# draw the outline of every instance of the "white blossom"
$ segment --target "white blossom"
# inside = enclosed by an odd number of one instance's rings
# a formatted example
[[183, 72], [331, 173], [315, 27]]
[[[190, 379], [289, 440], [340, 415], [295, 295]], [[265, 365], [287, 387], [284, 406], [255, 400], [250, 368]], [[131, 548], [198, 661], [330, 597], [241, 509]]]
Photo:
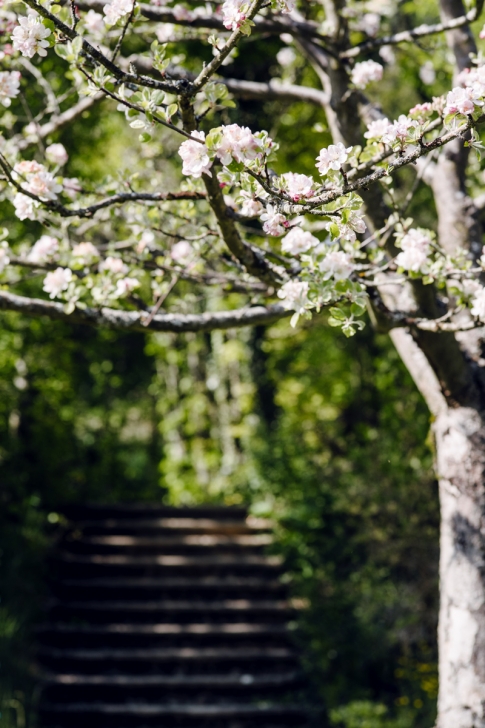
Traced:
[[255, 159], [261, 151], [259, 141], [247, 127], [242, 127], [237, 124], [233, 124], [222, 127], [222, 137], [221, 141], [217, 146], [216, 152], [223, 165], [229, 165], [233, 158], [235, 161], [245, 163]]
[[383, 66], [380, 64], [372, 60], [369, 60], [357, 63], [352, 70], [351, 77], [352, 83], [358, 88], [364, 89], [368, 83], [381, 80], [383, 75]]
[[116, 286], [115, 295], [117, 298], [122, 297], [127, 295], [140, 286], [140, 283], [136, 278], [125, 277], [117, 281]]
[[282, 241], [282, 251], [294, 255], [298, 255], [306, 252], [315, 246], [319, 244], [320, 241], [313, 235], [310, 232], [302, 230], [300, 227], [296, 226], [289, 231]]
[[192, 131], [192, 137], [201, 141], [189, 140], [182, 143], [179, 149], [179, 154], [183, 161], [183, 166], [182, 170], [183, 174], [196, 178], [200, 178], [203, 173], [209, 174], [212, 163], [205, 143], [200, 143], [205, 141], [205, 136], [204, 132]]
[[42, 235], [29, 252], [27, 256], [28, 260], [34, 263], [43, 263], [49, 260], [59, 249], [59, 244], [57, 239], [48, 235]]
[[62, 189], [53, 176], [43, 165], [33, 161], [24, 161], [17, 163], [14, 167], [14, 171], [19, 178], [20, 183], [26, 190], [35, 195], [44, 201], [57, 199], [57, 195]]
[[436, 72], [433, 63], [430, 61], [426, 61], [420, 68], [419, 72], [419, 76], [422, 82], [426, 85], [430, 85], [434, 83], [436, 79]]
[[11, 99], [16, 97], [19, 93], [20, 89], [19, 87], [21, 75], [18, 71], [4, 71], [0, 73], [0, 102], [5, 107], [9, 107], [11, 104]]
[[19, 17], [18, 21], [19, 23], [12, 33], [12, 37], [13, 49], [18, 51], [24, 56], [31, 59], [36, 53], [43, 58], [47, 55], [46, 49], [50, 45], [45, 39], [51, 35], [51, 31], [44, 26], [40, 17], [31, 10], [27, 16]]
[[49, 272], [44, 279], [43, 290], [47, 293], [49, 293], [51, 299], [58, 297], [61, 292], [67, 289], [72, 279], [72, 271], [68, 268], [58, 267], [55, 271]]
[[2, 273], [8, 265], [10, 263], [10, 259], [8, 253], [8, 246], [6, 247], [0, 247], [0, 273]]
[[268, 204], [265, 212], [261, 214], [260, 218], [263, 222], [263, 228], [264, 232], [272, 236], [280, 236], [284, 233], [288, 223], [285, 216], [279, 212], [275, 206]]
[[333, 278], [336, 280], [343, 280], [349, 278], [354, 269], [354, 266], [350, 256], [342, 251], [330, 251], [320, 263], [319, 266], [320, 271], [324, 274], [323, 278], [326, 280]]
[[[348, 217], [345, 223], [341, 220], [336, 223], [339, 229], [339, 237], [344, 240], [348, 241], [352, 243], [356, 240], [356, 233], [364, 233], [366, 229], [366, 225], [362, 216], [356, 211], [352, 211]], [[326, 224], [326, 229], [330, 230], [334, 223], [330, 222]]]
[[472, 114], [475, 108], [475, 105], [482, 105], [479, 99], [479, 92], [477, 95], [471, 87], [464, 88], [460, 87], [455, 87], [447, 94], [446, 105], [444, 111], [444, 115], [459, 113], [465, 115]]
[[224, 27], [230, 30], [237, 30], [246, 21], [250, 3], [246, 0], [225, 0], [222, 6], [223, 20]]
[[99, 272], [105, 272], [110, 273], [114, 275], [118, 275], [125, 276], [128, 272], [128, 266], [124, 263], [122, 259], [118, 257], [109, 256], [99, 264]]
[[133, 0], [112, 0], [103, 7], [105, 17], [105, 23], [108, 25], [113, 25], [124, 16], [131, 12], [134, 6]]
[[296, 59], [296, 53], [294, 49], [289, 47], [284, 47], [276, 54], [276, 59], [281, 66], [284, 67], [290, 66]]
[[372, 12], [368, 12], [363, 15], [360, 20], [359, 25], [359, 29], [366, 33], [368, 35], [372, 37], [376, 36], [379, 30], [381, 21], [381, 17], [378, 13]]
[[481, 287], [475, 294], [472, 300], [471, 314], [479, 319], [483, 322], [485, 322], [485, 288]]
[[364, 137], [371, 140], [381, 140], [383, 136], [387, 133], [390, 126], [392, 126], [391, 122], [387, 118], [383, 118], [372, 121], [368, 124], [367, 130], [368, 131], [364, 133]]
[[14, 198], [13, 202], [15, 209], [15, 214], [19, 220], [23, 220], [28, 219], [33, 220], [35, 219], [34, 202], [31, 198], [21, 193], [17, 193]]
[[86, 14], [83, 19], [86, 30], [92, 35], [96, 37], [99, 37], [103, 35], [105, 30], [105, 25], [103, 17], [101, 14], [91, 9]]
[[170, 252], [172, 259], [177, 263], [182, 264], [186, 264], [193, 255], [194, 251], [193, 248], [188, 241], [182, 240], [174, 244]]
[[74, 262], [80, 265], [90, 265], [100, 257], [99, 252], [95, 246], [90, 242], [81, 242], [74, 246], [72, 250], [72, 255]]
[[416, 272], [426, 273], [429, 261], [428, 259], [431, 249], [431, 240], [429, 236], [417, 229], [411, 228], [403, 238], [400, 243], [402, 250], [398, 255], [395, 260], [397, 266], [409, 271]]
[[335, 145], [331, 144], [328, 148], [322, 148], [317, 159], [317, 164], [315, 165], [322, 176], [326, 175], [331, 169], [335, 171], [340, 170], [343, 164], [347, 161], [348, 155], [352, 149], [352, 147], [345, 148], [343, 144], [340, 142]]
[[389, 65], [394, 64], [396, 59], [395, 54], [393, 48], [389, 45], [385, 45], [380, 48], [379, 53], [380, 57]]
[[264, 212], [264, 208], [261, 202], [255, 199], [247, 192], [243, 191], [241, 194], [243, 201], [242, 205], [240, 209], [240, 214], [246, 217], [255, 217], [259, 215]]
[[277, 295], [281, 299], [283, 299], [283, 305], [285, 309], [294, 311], [299, 314], [304, 313], [309, 302], [308, 298], [309, 286], [308, 282], [304, 281], [290, 280], [285, 283], [279, 290]]
[[282, 179], [284, 180], [286, 188], [290, 197], [296, 202], [303, 198], [307, 198], [313, 196], [313, 187], [314, 181], [312, 177], [307, 175], [290, 172], [282, 175]]
[[416, 125], [416, 122], [405, 115], [400, 115], [398, 119], [391, 124], [389, 124], [381, 139], [383, 143], [391, 145], [397, 141], [402, 144], [407, 140], [410, 129]]
[[60, 166], [64, 165], [68, 160], [68, 155], [66, 150], [64, 146], [60, 143], [56, 143], [51, 145], [47, 147], [45, 151], [46, 157], [48, 161], [55, 165]]
[[176, 26], [171, 23], [162, 23], [157, 25], [155, 32], [156, 36], [160, 43], [165, 43], [171, 41], [175, 38], [176, 30]]

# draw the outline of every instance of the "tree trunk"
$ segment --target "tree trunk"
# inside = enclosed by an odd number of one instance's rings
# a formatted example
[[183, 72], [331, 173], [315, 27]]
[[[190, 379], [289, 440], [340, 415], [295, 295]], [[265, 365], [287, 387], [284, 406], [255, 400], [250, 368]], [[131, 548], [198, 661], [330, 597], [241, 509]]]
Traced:
[[441, 521], [439, 645], [439, 671], [438, 728], [485, 728], [485, 479], [485, 422], [475, 410], [463, 407], [443, 410], [433, 426], [436, 442], [436, 467], [440, 487]]

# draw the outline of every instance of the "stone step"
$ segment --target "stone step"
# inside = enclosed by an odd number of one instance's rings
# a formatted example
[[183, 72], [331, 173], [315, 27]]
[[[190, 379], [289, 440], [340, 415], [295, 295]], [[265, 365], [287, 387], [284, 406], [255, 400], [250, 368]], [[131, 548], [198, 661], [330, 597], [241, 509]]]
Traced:
[[124, 704], [101, 702], [95, 704], [83, 702], [64, 704], [54, 703], [44, 704], [41, 713], [41, 724], [50, 728], [85, 728], [87, 720], [91, 728], [129, 728], [155, 726], [159, 728], [281, 728], [288, 726], [297, 726], [301, 728], [306, 724], [306, 712], [300, 705], [288, 703], [269, 703], [249, 705], [244, 703], [208, 704], [195, 705], [184, 702], [166, 704], [157, 702], [149, 703], [142, 701]]
[[61, 513], [71, 520], [75, 521], [90, 520], [99, 520], [113, 518], [123, 519], [142, 518], [179, 518], [208, 519], [222, 521], [244, 521], [247, 517], [248, 513], [246, 508], [231, 506], [203, 506], [185, 507], [165, 506], [157, 504], [130, 503], [104, 504], [91, 503], [93, 504], [80, 504], [66, 505], [60, 509]]
[[263, 552], [265, 548], [274, 542], [270, 534], [226, 535], [200, 534], [157, 536], [109, 535], [82, 536], [75, 533], [64, 539], [62, 543], [62, 548], [70, 553], [83, 554], [134, 554], [138, 555], [161, 554], [209, 555], [221, 553], [230, 554], [255, 554]]
[[251, 648], [241, 647], [197, 648], [193, 647], [175, 648], [118, 649], [114, 648], [71, 649], [48, 647], [44, 647], [39, 650], [38, 655], [44, 665], [52, 666], [59, 662], [78, 665], [77, 670], [84, 672], [97, 668], [113, 670], [113, 668], [124, 670], [129, 666], [145, 670], [147, 665], [156, 666], [158, 670], [167, 668], [173, 672], [177, 671], [198, 670], [209, 665], [220, 669], [221, 664], [226, 667], [244, 669], [248, 663], [267, 672], [269, 662], [273, 671], [279, 671], [289, 663], [293, 664], [298, 659], [295, 650], [288, 648]]
[[42, 644], [54, 647], [79, 647], [128, 648], [136, 646], [140, 648], [152, 647], [229, 646], [243, 645], [247, 647], [287, 647], [291, 642], [291, 632], [286, 624], [216, 623], [192, 623], [182, 624], [173, 622], [150, 624], [123, 623], [99, 624], [76, 624], [56, 623], [43, 625], [36, 630]]
[[256, 688], [279, 687], [293, 685], [301, 678], [297, 671], [280, 674], [274, 674], [254, 675], [249, 673], [239, 674], [208, 674], [186, 675], [152, 675], [148, 674], [140, 675], [99, 675], [44, 673], [41, 678], [44, 684], [50, 686], [65, 686], [82, 688], [95, 686], [99, 687], [120, 687], [127, 689], [134, 687], [144, 687], [177, 688], [188, 691], [200, 688], [207, 688], [219, 690]]
[[244, 520], [219, 520], [204, 518], [189, 518], [185, 516], [158, 518], [149, 517], [145, 518], [111, 518], [79, 521], [76, 525], [76, 532], [86, 535], [145, 535], [149, 534], [158, 535], [183, 534], [192, 535], [202, 534], [213, 535], [248, 535], [260, 533], [268, 533], [273, 527], [272, 522], [265, 519], [249, 517]]
[[124, 601], [96, 601], [52, 602], [48, 612], [52, 621], [57, 620], [80, 619], [98, 623], [116, 621], [143, 622], [157, 620], [158, 622], [171, 621], [176, 614], [179, 623], [194, 622], [227, 622], [244, 620], [254, 622], [259, 620], [277, 622], [289, 620], [295, 613], [293, 608], [284, 600], [273, 600], [269, 601], [241, 599], [210, 601], [198, 600]]
[[287, 586], [277, 579], [227, 576], [195, 576], [189, 578], [165, 577], [152, 578], [136, 577], [115, 577], [76, 579], [62, 579], [51, 583], [52, 592], [61, 598], [72, 599], [83, 599], [87, 598], [108, 599], [192, 598], [196, 596], [204, 599], [208, 597], [221, 598], [253, 597], [269, 599], [286, 596]]

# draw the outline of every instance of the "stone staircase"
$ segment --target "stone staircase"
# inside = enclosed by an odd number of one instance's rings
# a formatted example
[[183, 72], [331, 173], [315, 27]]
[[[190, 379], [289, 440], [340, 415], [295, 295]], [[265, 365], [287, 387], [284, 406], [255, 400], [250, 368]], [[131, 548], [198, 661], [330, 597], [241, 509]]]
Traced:
[[279, 728], [306, 725], [307, 715], [299, 692], [304, 686], [288, 623], [294, 618], [281, 577], [281, 562], [266, 552], [271, 540], [270, 523], [248, 517], [245, 510], [237, 508], [180, 508], [120, 505], [72, 507], [66, 514], [71, 523], [52, 560], [52, 596], [47, 622], [38, 629], [38, 652], [42, 689], [39, 705], [39, 725], [48, 728], [196, 728]]

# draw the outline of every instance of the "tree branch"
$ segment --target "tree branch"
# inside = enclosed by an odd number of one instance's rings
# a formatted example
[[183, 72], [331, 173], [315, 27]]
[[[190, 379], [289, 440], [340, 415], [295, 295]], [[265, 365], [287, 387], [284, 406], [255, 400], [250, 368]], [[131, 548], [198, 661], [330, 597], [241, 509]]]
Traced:
[[52, 117], [49, 121], [42, 125], [38, 126], [35, 132], [25, 137], [14, 137], [13, 141], [16, 148], [21, 151], [36, 143], [39, 139], [43, 139], [70, 123], [104, 97], [104, 94], [100, 93], [95, 96], [83, 98], [76, 104], [60, 114]]
[[178, 333], [211, 331], [217, 329], [227, 329], [272, 323], [293, 314], [281, 305], [260, 306], [248, 307], [231, 311], [215, 312], [199, 314], [159, 314], [153, 317], [148, 327], [143, 322], [149, 313], [117, 310], [109, 308], [77, 308], [70, 314], [65, 313], [63, 304], [45, 300], [21, 296], [0, 290], [0, 310], [13, 311], [32, 316], [45, 316], [51, 319], [72, 323], [129, 331], [158, 331]]
[[405, 42], [411, 42], [419, 38], [457, 29], [469, 24], [477, 19], [481, 11], [482, 2], [481, 2], [479, 11], [475, 8], [460, 17], [452, 19], [448, 21], [429, 25], [424, 24], [411, 30], [399, 32], [393, 35], [387, 36], [366, 41], [340, 53], [340, 59], [353, 58], [363, 53], [365, 53], [386, 45], [395, 45]]
[[[83, 51], [95, 61], [103, 66], [107, 70], [121, 83], [131, 83], [156, 89], [175, 94], [180, 93], [183, 89], [177, 84], [140, 76], [125, 72], [109, 59], [100, 51], [83, 38], [82, 43]], [[33, 10], [46, 19], [50, 20], [59, 31], [67, 38], [73, 40], [80, 35], [75, 30], [64, 23], [56, 16], [35, 0], [25, 0], [25, 3]]]
[[[224, 46], [214, 58], [201, 72], [192, 84], [192, 91], [195, 92], [199, 90], [208, 82], [211, 77], [219, 68], [232, 51], [238, 44], [240, 40], [244, 37], [245, 33], [241, 28], [234, 30], [226, 42]], [[253, 0], [246, 16], [247, 21], [252, 21], [259, 11], [265, 0]]]
[[[329, 38], [318, 31], [318, 24], [310, 21], [297, 20], [284, 15], [268, 17], [261, 17], [256, 20], [252, 33], [279, 35], [283, 33], [305, 36], [325, 42]], [[212, 16], [198, 17], [186, 19], [179, 19], [170, 8], [142, 3], [140, 7], [140, 12], [146, 19], [164, 23], [168, 23], [182, 27], [215, 30], [223, 32], [228, 32], [219, 18]], [[76, 6], [81, 10], [93, 9], [99, 12], [103, 12], [105, 0], [80, 0]]]

